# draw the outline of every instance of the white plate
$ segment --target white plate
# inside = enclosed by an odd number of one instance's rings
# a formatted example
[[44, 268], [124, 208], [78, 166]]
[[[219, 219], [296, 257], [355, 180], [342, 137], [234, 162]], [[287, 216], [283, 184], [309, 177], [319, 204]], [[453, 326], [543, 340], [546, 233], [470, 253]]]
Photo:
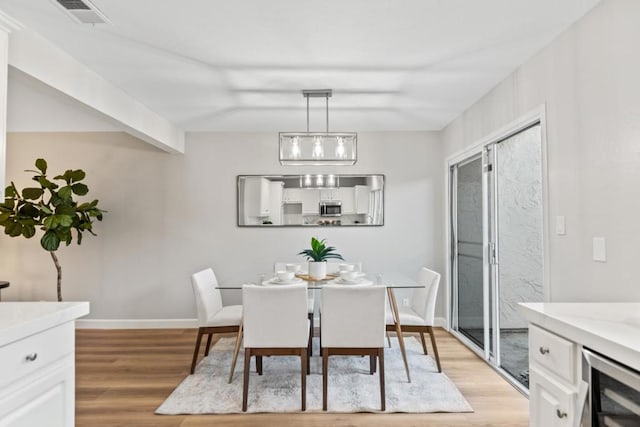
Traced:
[[340, 278], [338, 278], [330, 282], [331, 283], [342, 285], [372, 285], [373, 283], [372, 281], [365, 279], [359, 278], [355, 280], [351, 281], [344, 280]]
[[285, 281], [281, 281], [280, 279], [276, 277], [262, 282], [262, 285], [280, 285], [297, 284], [304, 283], [304, 280], [300, 279], [301, 278], [294, 277], [293, 279]]

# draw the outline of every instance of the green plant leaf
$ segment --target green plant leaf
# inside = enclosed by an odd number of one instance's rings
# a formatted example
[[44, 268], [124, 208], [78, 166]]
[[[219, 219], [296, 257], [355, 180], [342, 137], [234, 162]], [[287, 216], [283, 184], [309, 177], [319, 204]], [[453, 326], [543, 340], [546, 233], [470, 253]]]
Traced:
[[27, 202], [19, 209], [19, 213], [24, 216], [30, 217], [31, 218], [35, 218], [39, 216], [40, 216], [40, 210], [33, 203]]
[[43, 175], [46, 174], [47, 168], [47, 163], [45, 159], [40, 158], [35, 161], [35, 165], [38, 170], [42, 172]]
[[52, 212], [46, 205], [40, 204], [39, 207], [40, 210], [46, 214], [50, 215], [53, 214], [53, 210]]
[[22, 235], [26, 238], [30, 238], [34, 236], [36, 232], [36, 230], [35, 226], [31, 225], [24, 225], [22, 229]]
[[58, 218], [58, 222], [61, 227], [70, 227], [73, 223], [73, 217], [69, 215], [54, 215]]
[[43, 225], [46, 230], [50, 230], [58, 226], [59, 222], [58, 217], [57, 215], [52, 215], [44, 219], [43, 224]]
[[41, 197], [44, 192], [43, 189], [39, 188], [24, 188], [22, 191], [22, 197], [26, 199], [35, 200]]
[[60, 240], [56, 233], [50, 230], [45, 233], [41, 239], [41, 245], [45, 250], [50, 251], [54, 251], [58, 249], [60, 244]]
[[11, 217], [11, 213], [9, 212], [5, 212], [7, 213], [0, 213], [0, 225], [2, 225]]
[[54, 190], [60, 187], [56, 184], [48, 180], [46, 177], [42, 176], [38, 176], [37, 178], [36, 176], [36, 181], [44, 188], [51, 189], [49, 190]]
[[76, 182], [80, 181], [84, 179], [86, 175], [84, 171], [79, 169], [80, 170], [66, 171], [70, 173], [68, 175], [71, 182]]
[[72, 188], [69, 186], [64, 186], [58, 191], [58, 195], [60, 198], [68, 200], [71, 199], [72, 193]]
[[14, 198], [16, 194], [15, 189], [12, 185], [10, 185], [5, 188], [5, 198]]
[[23, 226], [20, 223], [16, 222], [11, 222], [5, 226], [5, 234], [6, 234], [12, 237], [16, 237], [22, 234], [22, 230]]
[[83, 196], [87, 194], [89, 190], [87, 186], [85, 184], [81, 183], [76, 183], [71, 186], [72, 190], [76, 195]]

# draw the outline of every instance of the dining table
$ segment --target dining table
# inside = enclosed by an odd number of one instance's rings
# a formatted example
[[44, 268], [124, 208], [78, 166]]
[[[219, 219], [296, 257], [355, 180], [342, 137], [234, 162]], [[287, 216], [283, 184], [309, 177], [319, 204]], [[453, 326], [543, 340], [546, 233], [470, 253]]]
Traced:
[[[413, 278], [400, 272], [363, 272], [360, 276], [360, 281], [350, 284], [341, 284], [345, 286], [359, 286], [365, 284], [382, 286], [386, 287], [388, 297], [395, 324], [395, 330], [401, 351], [408, 383], [411, 382], [410, 371], [407, 359], [405, 345], [400, 320], [397, 302], [394, 291], [396, 289], [409, 289], [425, 287]], [[216, 286], [221, 290], [241, 290], [245, 284], [256, 284], [268, 286], [278, 286], [278, 281], [264, 274], [257, 273], [252, 276], [230, 280], [226, 280]], [[327, 274], [324, 279], [314, 279], [305, 274], [296, 274], [297, 283], [306, 283], [308, 290], [320, 290], [327, 284], [340, 283], [339, 274]], [[241, 324], [237, 334], [229, 379], [230, 384], [232, 380], [238, 354], [242, 341], [243, 329]]]

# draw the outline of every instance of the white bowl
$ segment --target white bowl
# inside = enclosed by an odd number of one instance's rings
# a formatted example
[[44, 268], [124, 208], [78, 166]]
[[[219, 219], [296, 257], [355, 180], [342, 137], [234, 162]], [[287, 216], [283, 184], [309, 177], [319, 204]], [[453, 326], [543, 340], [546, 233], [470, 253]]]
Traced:
[[300, 267], [300, 265], [298, 264], [286, 264], [286, 271], [296, 273], [299, 271]]
[[339, 267], [340, 272], [349, 272], [354, 270], [355, 266], [352, 264], [340, 264]]
[[278, 280], [283, 281], [289, 281], [293, 280], [294, 276], [294, 272], [292, 271], [277, 271], [276, 274]]
[[357, 272], [353, 271], [341, 271], [340, 274], [340, 278], [345, 281], [355, 281], [358, 277]]

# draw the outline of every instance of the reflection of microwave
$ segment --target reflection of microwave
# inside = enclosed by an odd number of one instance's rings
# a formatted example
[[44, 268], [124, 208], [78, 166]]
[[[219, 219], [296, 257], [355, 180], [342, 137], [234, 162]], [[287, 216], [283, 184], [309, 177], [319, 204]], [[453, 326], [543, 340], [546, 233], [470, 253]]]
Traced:
[[341, 216], [341, 201], [320, 201], [319, 206], [320, 216], [329, 217], [334, 217]]

